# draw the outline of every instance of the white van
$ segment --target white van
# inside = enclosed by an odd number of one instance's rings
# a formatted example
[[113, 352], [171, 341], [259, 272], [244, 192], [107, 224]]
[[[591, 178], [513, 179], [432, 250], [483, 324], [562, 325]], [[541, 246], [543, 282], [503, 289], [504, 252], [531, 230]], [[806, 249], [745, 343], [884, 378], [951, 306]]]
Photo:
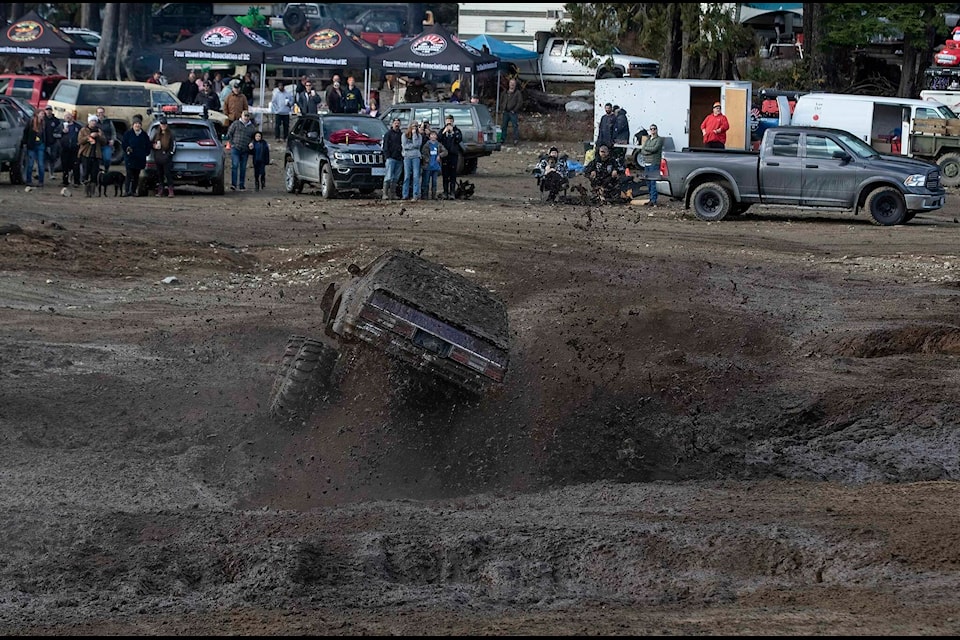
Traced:
[[908, 155], [910, 134], [913, 130], [913, 123], [918, 119], [938, 119], [946, 121], [958, 117], [946, 105], [930, 100], [814, 92], [802, 95], [798, 98], [790, 124], [802, 126], [814, 126], [843, 129], [852, 133], [881, 152]]

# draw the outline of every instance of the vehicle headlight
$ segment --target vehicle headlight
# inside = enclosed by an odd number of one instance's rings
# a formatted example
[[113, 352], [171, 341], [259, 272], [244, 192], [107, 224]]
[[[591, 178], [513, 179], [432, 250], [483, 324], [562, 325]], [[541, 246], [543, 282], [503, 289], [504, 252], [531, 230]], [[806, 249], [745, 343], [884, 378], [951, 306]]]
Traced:
[[350, 154], [340, 151], [336, 151], [333, 155], [335, 160], [342, 161], [350, 159]]
[[914, 174], [909, 176], [904, 180], [903, 184], [907, 187], [924, 187], [926, 183], [926, 174]]

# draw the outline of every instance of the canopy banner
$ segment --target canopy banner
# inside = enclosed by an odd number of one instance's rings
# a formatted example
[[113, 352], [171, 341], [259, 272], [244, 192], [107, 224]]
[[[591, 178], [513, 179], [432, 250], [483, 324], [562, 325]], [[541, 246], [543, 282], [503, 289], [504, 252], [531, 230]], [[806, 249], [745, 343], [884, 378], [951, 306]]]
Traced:
[[[173, 57], [178, 58], [202, 59], [235, 61], [242, 62], [250, 62], [254, 59], [250, 53], [244, 52], [235, 53], [223, 51], [224, 52], [206, 49], [204, 50], [173, 50]], [[261, 62], [257, 59], [257, 63]]]
[[323, 58], [311, 56], [295, 55], [282, 55], [281, 58], [282, 63], [293, 64], [324, 65], [338, 67], [344, 67], [348, 66], [349, 62], [346, 58]]

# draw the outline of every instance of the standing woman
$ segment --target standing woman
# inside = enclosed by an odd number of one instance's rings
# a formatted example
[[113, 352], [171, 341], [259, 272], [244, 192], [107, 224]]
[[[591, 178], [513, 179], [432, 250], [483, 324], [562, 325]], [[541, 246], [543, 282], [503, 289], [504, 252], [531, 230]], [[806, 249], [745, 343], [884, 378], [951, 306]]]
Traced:
[[162, 196], [166, 187], [168, 197], [174, 197], [172, 169], [173, 157], [175, 150], [175, 140], [172, 132], [169, 128], [167, 118], [162, 116], [159, 119], [159, 125], [151, 138], [154, 160], [157, 170], [158, 185], [157, 190], [157, 196]]
[[421, 192], [421, 147], [423, 141], [419, 131], [418, 123], [414, 121], [408, 127], [402, 138], [402, 148], [404, 176], [402, 190], [402, 200], [411, 200], [411, 192], [413, 201], [420, 200]]
[[26, 186], [33, 186], [34, 163], [36, 163], [39, 183], [40, 188], [44, 185], [45, 171], [45, 153], [46, 121], [45, 112], [37, 109], [24, 131], [23, 142], [27, 151], [26, 165], [24, 177]]
[[151, 145], [147, 134], [142, 128], [142, 118], [141, 114], [134, 114], [132, 121], [132, 127], [123, 134], [122, 145], [125, 151], [124, 159], [126, 170], [126, 175], [123, 195], [128, 197], [137, 194], [140, 173], [146, 167], [146, 159], [150, 152]]
[[[80, 164], [80, 174], [81, 182], [87, 185], [96, 183], [98, 174], [102, 166], [102, 150], [106, 143], [99, 125], [99, 120], [96, 115], [90, 113], [86, 126], [81, 129], [78, 135], [78, 156]], [[92, 190], [88, 189], [87, 194], [92, 196]]]

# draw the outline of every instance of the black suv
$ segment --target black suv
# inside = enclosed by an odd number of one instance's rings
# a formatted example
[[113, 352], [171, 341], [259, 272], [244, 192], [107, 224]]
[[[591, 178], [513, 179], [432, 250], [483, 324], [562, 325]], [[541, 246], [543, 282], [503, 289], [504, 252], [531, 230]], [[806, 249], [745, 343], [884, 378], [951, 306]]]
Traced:
[[287, 139], [284, 160], [285, 187], [288, 193], [300, 193], [306, 184], [318, 184], [322, 198], [329, 199], [347, 191], [368, 195], [382, 187], [385, 173], [385, 160], [381, 145], [388, 127], [379, 119], [363, 115], [331, 114], [311, 114], [298, 117]]

